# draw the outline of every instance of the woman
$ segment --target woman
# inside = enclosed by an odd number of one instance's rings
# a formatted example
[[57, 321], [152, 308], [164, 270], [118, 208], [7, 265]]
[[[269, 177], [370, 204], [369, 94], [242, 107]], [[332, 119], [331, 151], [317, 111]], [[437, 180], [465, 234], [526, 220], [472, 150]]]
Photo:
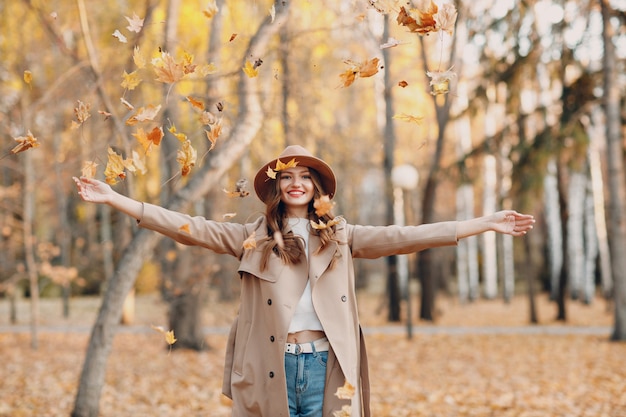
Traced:
[[[369, 416], [369, 384], [366, 354], [357, 312], [353, 258], [371, 258], [416, 252], [428, 248], [457, 244], [459, 239], [489, 231], [521, 236], [534, 227], [534, 217], [509, 210], [501, 211], [492, 215], [464, 221], [454, 221], [418, 226], [366, 226], [352, 225], [330, 213], [330, 200], [336, 193], [336, 180], [332, 168], [300, 146], [288, 146], [278, 158], [263, 165], [254, 178], [255, 193], [266, 205], [266, 213], [254, 222], [245, 224], [210, 221], [202, 217], [193, 217], [128, 198], [114, 191], [106, 183], [88, 178], [75, 179], [82, 200], [107, 204], [137, 219], [139, 226], [159, 232], [183, 244], [201, 246], [219, 253], [237, 257], [241, 262], [238, 271], [242, 281], [240, 309], [230, 332], [225, 365], [223, 393], [233, 399], [233, 416], [296, 417], [331, 416], [348, 406], [352, 416]], [[346, 388], [348, 395], [336, 395], [339, 388]]]

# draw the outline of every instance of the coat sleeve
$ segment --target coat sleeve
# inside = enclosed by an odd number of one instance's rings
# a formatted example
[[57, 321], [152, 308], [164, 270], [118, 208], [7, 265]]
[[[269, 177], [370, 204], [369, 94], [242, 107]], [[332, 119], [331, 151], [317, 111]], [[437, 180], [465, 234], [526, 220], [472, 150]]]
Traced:
[[257, 225], [253, 224], [244, 225], [235, 223], [212, 221], [200, 216], [191, 216], [143, 202], [143, 210], [142, 217], [137, 221], [140, 227], [158, 232], [184, 245], [204, 247], [220, 254], [229, 254], [238, 258], [242, 257], [244, 240], [250, 235]]
[[455, 246], [458, 242], [456, 221], [450, 221], [416, 226], [372, 226], [346, 225], [348, 234], [348, 241], [354, 258], [363, 258], [372, 259], [387, 256], [412, 253], [431, 248], [445, 246]]

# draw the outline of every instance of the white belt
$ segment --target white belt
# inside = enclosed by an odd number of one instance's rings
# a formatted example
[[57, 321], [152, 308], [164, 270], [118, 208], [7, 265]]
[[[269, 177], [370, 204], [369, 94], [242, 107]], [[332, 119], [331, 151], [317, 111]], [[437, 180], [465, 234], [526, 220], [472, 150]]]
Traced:
[[285, 346], [285, 352], [291, 354], [298, 355], [303, 353], [307, 353], [320, 352], [328, 351], [330, 346], [327, 338], [323, 338], [319, 339], [312, 342], [302, 343], [304, 344], [286, 343]]

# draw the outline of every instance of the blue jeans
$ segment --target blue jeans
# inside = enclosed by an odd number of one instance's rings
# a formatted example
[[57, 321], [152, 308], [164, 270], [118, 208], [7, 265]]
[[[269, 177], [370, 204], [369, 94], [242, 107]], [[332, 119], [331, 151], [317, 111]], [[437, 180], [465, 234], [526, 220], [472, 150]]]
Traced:
[[323, 404], [328, 352], [315, 352], [296, 354], [285, 353], [285, 366], [290, 417], [322, 417], [322, 408]]

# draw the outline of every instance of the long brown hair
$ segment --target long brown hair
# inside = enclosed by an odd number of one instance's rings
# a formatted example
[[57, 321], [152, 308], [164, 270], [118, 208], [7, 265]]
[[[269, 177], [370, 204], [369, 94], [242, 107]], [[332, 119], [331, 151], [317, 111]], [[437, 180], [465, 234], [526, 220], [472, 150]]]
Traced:
[[[265, 215], [267, 220], [268, 236], [259, 242], [263, 248], [261, 270], [266, 270], [270, 255], [274, 253], [279, 256], [284, 263], [293, 265], [300, 263], [306, 257], [303, 239], [291, 232], [286, 233], [287, 219], [287, 207], [281, 200], [279, 181], [280, 172], [274, 182], [275, 186], [271, 188], [267, 202]], [[319, 174], [314, 169], [308, 168], [314, 188], [313, 200], [309, 201], [307, 219], [317, 223], [321, 220], [326, 224], [335, 217], [329, 212], [320, 217], [315, 212], [314, 201], [326, 195], [321, 182]], [[316, 253], [324, 249], [331, 241], [335, 240], [335, 226], [320, 230], [309, 228], [311, 234], [315, 234], [320, 237], [321, 245]]]

